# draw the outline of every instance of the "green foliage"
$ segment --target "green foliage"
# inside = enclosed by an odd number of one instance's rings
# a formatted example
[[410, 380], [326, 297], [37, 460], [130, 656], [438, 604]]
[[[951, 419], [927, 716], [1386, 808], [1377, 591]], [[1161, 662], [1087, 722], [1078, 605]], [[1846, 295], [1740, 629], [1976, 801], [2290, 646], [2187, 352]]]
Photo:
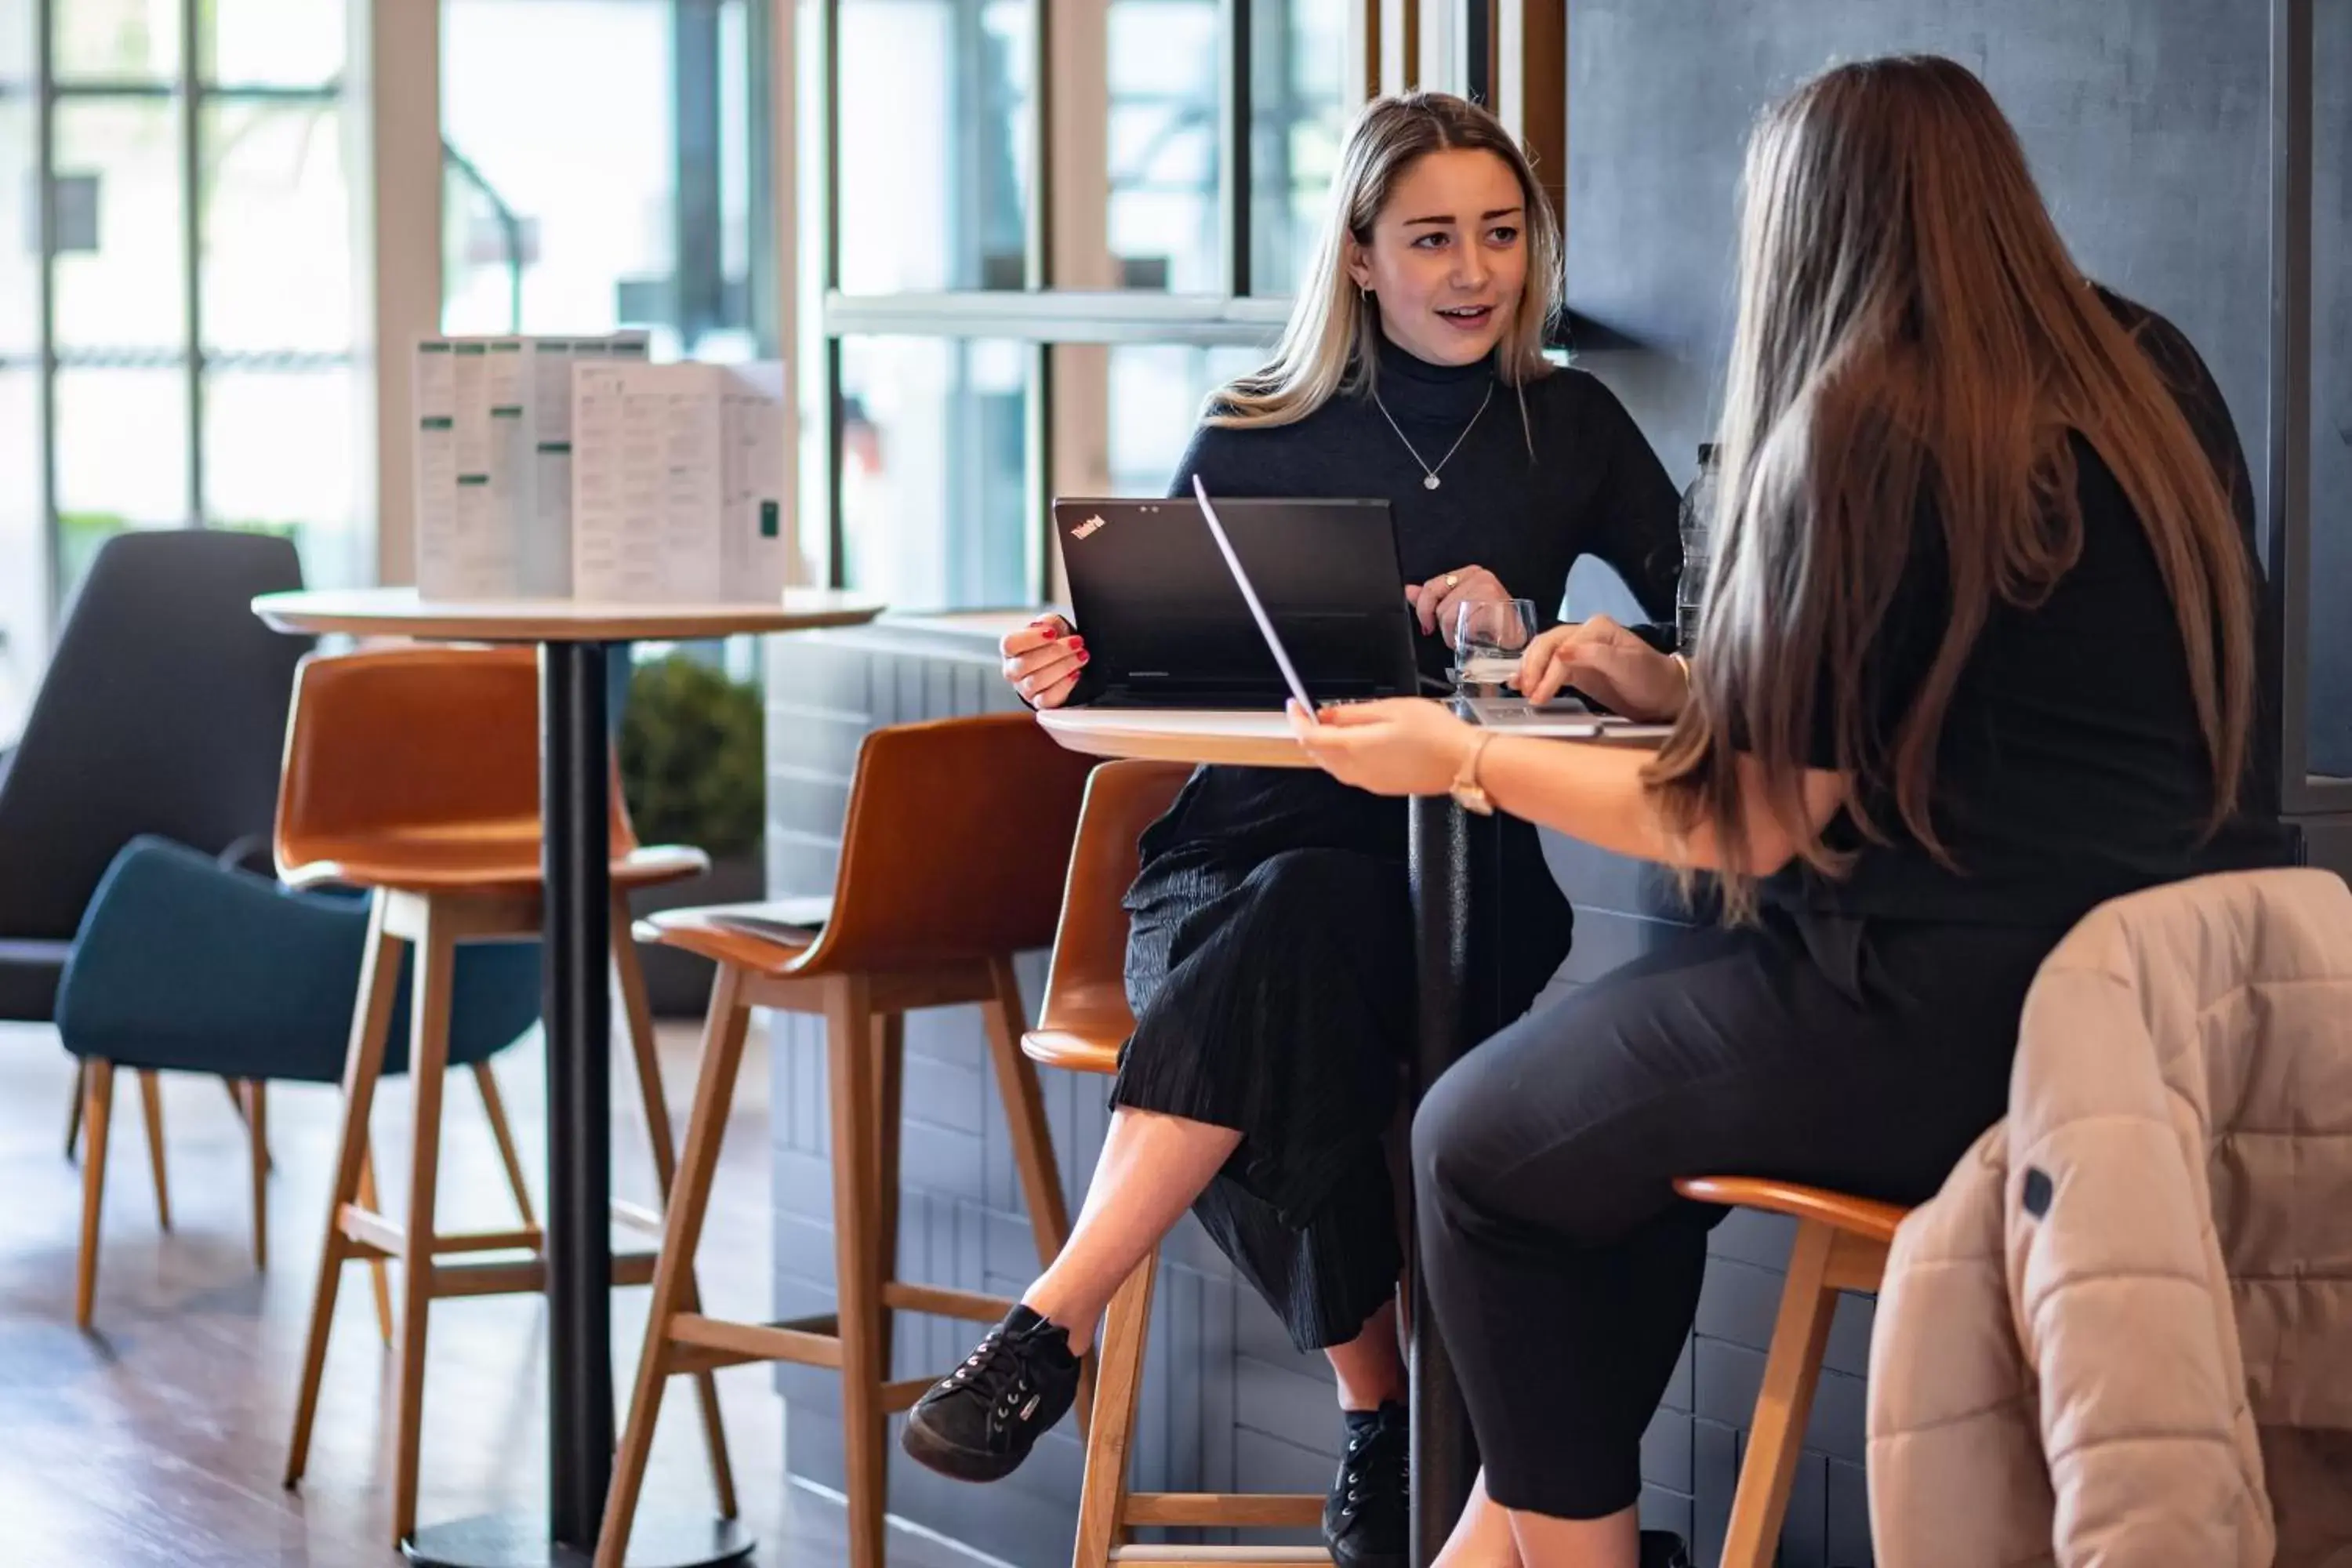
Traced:
[[762, 711], [757, 691], [709, 665], [680, 653], [635, 668], [620, 734], [620, 762], [625, 793], [635, 831], [642, 842], [685, 844], [700, 847], [717, 860], [754, 853], [761, 838], [764, 807]]

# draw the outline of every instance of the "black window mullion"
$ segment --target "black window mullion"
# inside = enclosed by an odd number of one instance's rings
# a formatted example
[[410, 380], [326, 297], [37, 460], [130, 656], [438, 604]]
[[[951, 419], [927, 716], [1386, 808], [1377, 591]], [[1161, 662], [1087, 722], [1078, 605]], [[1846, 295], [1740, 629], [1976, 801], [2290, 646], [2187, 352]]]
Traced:
[[1253, 0], [1223, 0], [1224, 56], [1223, 89], [1223, 121], [1222, 140], [1223, 195], [1226, 216], [1227, 292], [1236, 297], [1251, 293], [1252, 266], [1252, 18]]
[[199, 26], [202, 0], [180, 0], [181, 66], [179, 83], [183, 198], [182, 254], [186, 338], [184, 369], [188, 404], [187, 522], [193, 528], [205, 524], [202, 247], [205, 197], [201, 145], [202, 96]]
[[58, 505], [56, 426], [57, 357], [55, 121], [57, 89], [53, 67], [56, 0], [36, 0], [35, 73], [36, 99], [36, 225], [38, 259], [37, 351], [39, 363], [38, 435], [44, 543], [47, 552], [47, 623], [52, 641], [61, 604], [61, 520]]

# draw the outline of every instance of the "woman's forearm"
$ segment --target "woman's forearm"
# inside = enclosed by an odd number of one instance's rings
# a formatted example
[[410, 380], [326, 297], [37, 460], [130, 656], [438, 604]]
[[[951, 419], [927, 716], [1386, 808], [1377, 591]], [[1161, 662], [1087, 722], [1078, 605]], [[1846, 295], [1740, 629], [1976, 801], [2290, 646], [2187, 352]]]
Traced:
[[[1707, 871], [1725, 868], [1713, 827], [1702, 825], [1679, 841], [1671, 832], [1642, 775], [1652, 753], [1644, 748], [1497, 735], [1488, 742], [1478, 764], [1479, 780], [1498, 809], [1617, 854]], [[1751, 875], [1767, 876], [1785, 866], [1795, 851], [1790, 834], [1771, 813], [1758, 806], [1763, 792], [1751, 760], [1740, 760], [1747, 809], [1748, 869]], [[1837, 773], [1808, 771], [1804, 780], [1805, 810], [1817, 827], [1829, 820], [1843, 798], [1843, 779]]]

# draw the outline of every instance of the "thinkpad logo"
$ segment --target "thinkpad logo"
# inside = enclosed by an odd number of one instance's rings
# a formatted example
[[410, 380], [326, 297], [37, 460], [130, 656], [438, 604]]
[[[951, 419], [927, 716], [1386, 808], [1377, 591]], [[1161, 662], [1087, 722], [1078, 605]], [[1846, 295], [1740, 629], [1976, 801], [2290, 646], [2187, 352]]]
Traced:
[[1073, 539], [1079, 541], [1085, 540], [1106, 526], [1106, 520], [1097, 514], [1090, 517], [1072, 530]]

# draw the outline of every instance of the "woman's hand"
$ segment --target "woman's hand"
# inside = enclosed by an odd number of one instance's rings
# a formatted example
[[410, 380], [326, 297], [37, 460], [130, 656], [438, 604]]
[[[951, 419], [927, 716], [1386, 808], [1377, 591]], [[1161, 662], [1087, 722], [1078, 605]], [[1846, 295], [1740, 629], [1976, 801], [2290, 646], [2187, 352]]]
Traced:
[[1573, 686], [1623, 717], [1644, 722], [1665, 722], [1678, 716], [1687, 696], [1687, 675], [1680, 662], [1655, 650], [1628, 629], [1606, 616], [1597, 616], [1581, 623], [1560, 626], [1539, 635], [1526, 650], [1513, 682], [1531, 702], [1548, 701], [1564, 687]]
[[1318, 723], [1294, 701], [1287, 708], [1291, 729], [1304, 750], [1326, 771], [1348, 784], [1382, 795], [1440, 795], [1449, 793], [1477, 738], [1477, 731], [1433, 700], [1403, 699], [1322, 709]]
[[1048, 614], [1005, 636], [1000, 644], [1004, 677], [1031, 706], [1040, 710], [1059, 707], [1067, 700], [1090, 657], [1082, 639], [1060, 616]]
[[1469, 565], [1405, 588], [1406, 602], [1414, 608], [1422, 634], [1442, 633], [1448, 647], [1453, 646], [1456, 608], [1465, 603], [1509, 599], [1510, 594], [1492, 573], [1477, 565]]

